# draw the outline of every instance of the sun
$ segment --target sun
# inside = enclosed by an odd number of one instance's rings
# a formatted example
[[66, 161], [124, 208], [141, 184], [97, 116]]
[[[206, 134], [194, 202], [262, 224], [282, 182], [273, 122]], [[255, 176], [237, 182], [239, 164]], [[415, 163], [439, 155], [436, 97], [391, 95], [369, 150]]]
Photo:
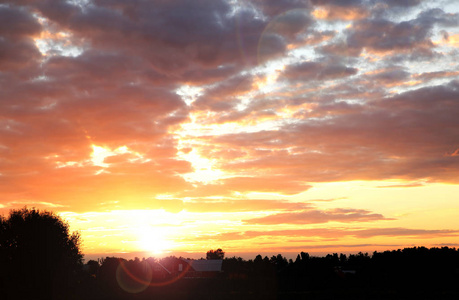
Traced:
[[137, 246], [140, 251], [145, 251], [157, 255], [162, 254], [166, 252], [172, 248], [172, 243], [167, 237], [167, 233], [164, 228], [148, 226], [141, 226], [135, 230], [136, 235], [138, 244]]

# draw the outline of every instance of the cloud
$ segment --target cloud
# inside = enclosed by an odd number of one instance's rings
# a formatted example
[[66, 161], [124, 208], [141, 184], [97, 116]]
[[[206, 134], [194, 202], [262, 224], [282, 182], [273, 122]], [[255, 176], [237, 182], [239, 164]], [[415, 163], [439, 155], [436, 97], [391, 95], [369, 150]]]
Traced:
[[115, 52], [127, 58], [136, 57], [138, 61], [142, 61], [159, 73], [174, 80], [183, 80], [192, 81], [191, 71], [196, 68], [212, 68], [224, 64], [233, 64], [240, 61], [239, 53], [234, 33], [238, 30], [243, 34], [241, 38], [244, 44], [245, 53], [252, 57], [256, 56], [257, 39], [265, 24], [259, 19], [254, 19], [251, 10], [241, 9], [237, 13], [245, 16], [247, 21], [236, 24], [233, 18], [229, 17], [231, 11], [230, 7], [226, 1], [202, 1], [198, 3], [192, 3], [188, 1], [176, 1], [169, 3], [162, 1], [133, 1], [128, 3], [124, 1], [96, 1], [80, 7], [71, 3], [61, 2], [57, 5], [53, 2], [35, 2], [23, 3], [36, 10], [45, 17], [59, 26], [68, 30], [72, 33], [74, 39], [82, 38], [95, 50], [108, 53]]
[[405, 81], [409, 78], [410, 74], [410, 73], [402, 69], [398, 68], [389, 68], [391, 69], [382, 70], [374, 75], [370, 76], [369, 80], [378, 82], [378, 84], [392, 85], [396, 84], [397, 86], [401, 82]]
[[363, 1], [359, 0], [340, 0], [336, 1], [328, 0], [311, 0], [311, 2], [315, 5], [327, 5], [332, 3], [338, 6], [346, 7], [347, 6], [352, 6], [361, 5]]
[[447, 27], [457, 27], [459, 24], [458, 18], [459, 14], [457, 13], [446, 13], [442, 9], [438, 8], [434, 8], [422, 12], [418, 15], [417, 22], [431, 25], [435, 24]]
[[[311, 186], [302, 181], [275, 175], [271, 176], [264, 175], [266, 176], [248, 177], [237, 176], [225, 179], [220, 179], [218, 183], [201, 185], [196, 188], [185, 190], [177, 195], [175, 196], [190, 197], [226, 196], [227, 197], [232, 196], [236, 193], [248, 193], [252, 192], [269, 193], [274, 193], [282, 195], [294, 195], [308, 190]], [[269, 181], [269, 185], [265, 184]]]
[[[424, 1], [422, 0], [388, 0], [383, 2], [386, 3], [391, 6], [399, 6], [404, 7], [415, 6], [420, 4]], [[379, 2], [381, 1], [377, 1], [375, 2]]]
[[223, 114], [226, 111], [230, 110], [240, 103], [240, 102], [237, 98], [251, 91], [253, 87], [255, 78], [253, 76], [245, 75], [241, 75], [230, 78], [207, 89], [203, 93], [192, 105], [193, 108], [198, 111], [209, 109]]
[[431, 24], [416, 23], [415, 21], [407, 21], [399, 23], [395, 23], [390, 21], [380, 19], [378, 20], [363, 20], [358, 22], [352, 27], [351, 32], [348, 36], [347, 40], [347, 44], [354, 48], [364, 48], [378, 52], [385, 52], [395, 50], [403, 51], [410, 50], [421, 47], [424, 48], [429, 48], [433, 47], [428, 35], [431, 28]]
[[337, 64], [330, 64], [314, 62], [304, 62], [296, 65], [289, 65], [285, 70], [283, 74], [286, 78], [290, 80], [299, 81], [303, 82], [313, 80], [326, 80], [355, 75], [359, 69], [347, 67], [343, 65]]
[[310, 7], [307, 1], [295, 0], [254, 0], [253, 3], [266, 15], [270, 17], [277, 16], [287, 11], [298, 9], [306, 9]]
[[404, 188], [417, 187], [421, 187], [425, 185], [422, 183], [409, 183], [407, 184], [396, 184], [390, 185], [378, 186], [378, 188]]
[[[173, 214], [216, 215], [239, 231], [201, 237], [223, 241], [280, 238], [296, 240], [389, 237], [431, 238], [457, 236], [457, 231], [398, 228], [345, 228], [390, 220], [379, 212], [355, 208], [324, 209], [304, 200], [316, 182], [395, 179], [401, 181], [458, 183], [458, 114], [457, 50], [454, 43], [457, 32], [457, 14], [434, 7], [439, 5], [415, 0], [399, 1], [323, 1], [271, 0], [237, 1], [216, 0], [194, 1], [39, 1], [19, 0], [0, 5], [0, 205], [2, 209], [28, 205], [75, 212], [145, 209], [164, 210]], [[207, 183], [192, 180], [187, 175], [204, 170], [218, 175]], [[301, 225], [333, 223], [344, 227], [305, 229]], [[195, 96], [176, 94], [186, 86], [197, 91]], [[246, 199], [253, 193], [264, 193], [269, 199], [256, 200]], [[159, 199], [166, 194], [173, 199]], [[191, 160], [186, 153], [196, 154]]]
[[458, 75], [459, 75], [459, 72], [457, 71], [452, 71], [454, 70], [449, 71], [445, 70], [447, 71], [426, 72], [421, 73], [417, 74], [414, 74], [414, 78], [416, 79], [420, 79], [428, 81], [429, 80], [439, 79], [444, 78], [453, 77], [450, 79], [452, 79]]
[[341, 208], [337, 209], [332, 209], [323, 211], [314, 209], [292, 212], [275, 214], [264, 217], [245, 220], [246, 223], [251, 224], [261, 224], [265, 225], [274, 224], [309, 224], [333, 222], [341, 222], [345, 223], [352, 222], [364, 222], [384, 220], [389, 220], [382, 215], [373, 213], [367, 210], [357, 209], [346, 209]]
[[28, 11], [16, 7], [4, 6], [2, 5], [0, 8], [0, 26], [1, 24], [0, 34], [5, 37], [8, 37], [14, 39], [28, 37], [33, 37], [37, 35], [41, 32], [42, 27], [36, 19], [32, 17]]
[[[259, 152], [250, 150], [244, 158], [222, 163], [226, 170], [243, 170], [247, 172], [269, 172], [273, 170], [304, 182], [343, 180], [376, 180], [396, 178], [404, 178], [409, 180], [428, 179], [438, 181], [456, 182], [455, 171], [457, 162], [455, 158], [443, 154], [454, 152], [457, 148], [449, 142], [455, 139], [455, 130], [445, 132], [444, 128], [455, 128], [458, 107], [454, 99], [458, 97], [457, 82], [453, 81], [448, 85], [426, 87], [370, 102], [365, 105], [349, 105], [347, 110], [343, 110], [341, 114], [329, 115], [325, 118], [311, 119], [307, 117], [314, 115], [314, 108], [309, 112], [309, 116], [292, 124], [286, 125], [280, 130], [220, 135], [212, 140], [226, 149], [238, 148], [253, 149], [270, 147], [271, 151]], [[282, 149], [291, 149], [297, 146], [295, 155], [290, 155]], [[325, 107], [318, 105], [318, 112]]]
[[[371, 251], [375, 251], [375, 249], [381, 249], [382, 247], [385, 249], [389, 249], [402, 248], [408, 246], [405, 244], [375, 244], [371, 243], [363, 244], [330, 244], [312, 245], [306, 242], [300, 246], [290, 246], [282, 247], [282, 251], [290, 251], [295, 250], [303, 252], [308, 251], [306, 252], [311, 252], [311, 250], [322, 249], [334, 249], [326, 251], [335, 251], [338, 249], [347, 249], [351, 248], [360, 250], [359, 253], [368, 249]], [[342, 251], [344, 250], [339, 250]], [[326, 254], [321, 254], [324, 255]]]
[[[345, 44], [352, 49], [352, 53], [357, 53], [364, 48], [367, 51], [382, 54], [394, 54], [396, 51], [404, 53], [411, 53], [410, 60], [430, 58], [430, 59], [436, 55], [434, 51], [435, 46], [431, 39], [433, 32], [434, 26], [453, 27], [457, 27], [458, 23], [457, 18], [457, 14], [447, 14], [441, 9], [435, 8], [419, 13], [416, 18], [406, 21], [399, 22], [389, 21], [387, 18], [379, 16], [374, 18], [363, 19], [354, 23], [348, 30], [347, 36]], [[401, 6], [408, 6], [401, 3]], [[328, 47], [333, 49], [333, 45]]]
[[424, 239], [428, 239], [442, 237], [454, 237], [458, 235], [459, 231], [455, 230], [432, 230], [401, 228], [391, 228], [361, 229], [353, 230], [355, 229], [325, 228], [317, 228], [313, 229], [294, 229], [282, 230], [254, 231], [252, 230], [240, 232], [230, 232], [221, 234], [207, 235], [201, 237], [203, 240], [210, 239], [223, 242], [226, 241], [226, 242], [234, 240], [248, 240], [256, 238], [265, 237], [275, 239], [283, 237], [290, 238], [295, 238], [296, 241], [302, 241], [299, 239], [312, 237], [319, 238], [333, 238], [340, 239], [346, 237], [368, 238], [379, 237], [419, 238]]
[[33, 66], [34, 62], [38, 62], [41, 56], [40, 53], [34, 45], [33, 38], [39, 34], [42, 28], [40, 24], [25, 10], [19, 8], [6, 6], [0, 6], [0, 68], [4, 71], [18, 71], [27, 67]]
[[267, 200], [259, 199], [261, 200], [241, 199], [228, 199], [218, 200], [199, 199], [191, 201], [184, 202], [184, 209], [190, 212], [246, 212], [265, 211], [288, 210], [294, 210], [307, 208], [311, 206], [309, 203], [290, 202], [285, 200]]
[[354, 232], [355, 237], [367, 238], [377, 236], [395, 236], [393, 237], [401, 236], [405, 236], [414, 238], [424, 236], [422, 237], [433, 238], [440, 236], [458, 236], [458, 230], [428, 230], [420, 229], [398, 228], [380, 228], [378, 229], [370, 229], [358, 230]]
[[328, 5], [319, 7], [314, 10], [313, 13], [314, 16], [319, 19], [323, 19], [331, 21], [331, 20], [335, 21], [340, 20], [355, 20], [364, 18], [368, 16], [369, 12], [366, 8], [361, 6], [345, 7], [337, 5], [332, 5]]

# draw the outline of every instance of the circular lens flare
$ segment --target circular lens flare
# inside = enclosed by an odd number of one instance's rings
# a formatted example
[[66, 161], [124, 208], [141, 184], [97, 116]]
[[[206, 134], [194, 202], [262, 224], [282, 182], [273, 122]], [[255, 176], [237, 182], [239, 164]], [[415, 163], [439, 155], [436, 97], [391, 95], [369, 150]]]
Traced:
[[120, 287], [125, 291], [129, 293], [140, 293], [150, 286], [155, 287], [165, 286], [173, 283], [184, 277], [191, 267], [191, 265], [184, 262], [184, 269], [178, 272], [173, 273], [169, 271], [167, 277], [160, 279], [154, 279], [154, 269], [148, 261], [143, 261], [139, 263], [130, 261], [128, 262], [120, 259], [116, 272], [116, 279]]
[[145, 290], [149, 286], [151, 281], [153, 277], [153, 273], [151, 265], [147, 261], [143, 261], [139, 263], [133, 262], [127, 262], [120, 260], [120, 263], [117, 268], [116, 273], [116, 278], [119, 285], [123, 290], [129, 293], [139, 293]]

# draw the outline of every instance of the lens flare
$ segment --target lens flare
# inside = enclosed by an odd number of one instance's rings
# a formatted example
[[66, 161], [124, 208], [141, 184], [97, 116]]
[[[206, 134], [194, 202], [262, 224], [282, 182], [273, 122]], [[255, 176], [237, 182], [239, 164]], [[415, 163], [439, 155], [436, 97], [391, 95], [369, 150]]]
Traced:
[[165, 286], [173, 283], [184, 277], [191, 268], [191, 264], [184, 263], [184, 269], [173, 273], [165, 269], [169, 274], [161, 279], [154, 278], [153, 269], [152, 265], [147, 261], [143, 261], [139, 264], [135, 262], [120, 260], [116, 272], [116, 279], [120, 287], [125, 291], [132, 294], [143, 292], [145, 290], [150, 286], [155, 287]]
[[139, 293], [143, 291], [150, 285], [153, 275], [152, 268], [150, 264], [146, 261], [142, 261], [139, 268], [135, 268], [129, 265], [129, 262], [121, 261], [117, 268], [116, 274], [116, 278], [119, 285], [123, 290], [129, 293]]

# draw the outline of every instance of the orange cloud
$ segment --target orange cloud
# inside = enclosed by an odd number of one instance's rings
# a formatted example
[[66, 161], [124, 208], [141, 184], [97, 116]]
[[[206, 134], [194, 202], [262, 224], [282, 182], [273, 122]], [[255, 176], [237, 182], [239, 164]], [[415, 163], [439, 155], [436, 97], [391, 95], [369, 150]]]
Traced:
[[366, 210], [342, 209], [333, 209], [328, 211], [310, 210], [306, 210], [294, 212], [275, 214], [264, 217], [246, 220], [244, 221], [250, 224], [311, 224], [316, 223], [339, 222], [365, 222], [383, 220], [388, 220], [381, 215], [372, 213]]
[[362, 19], [368, 17], [370, 13], [366, 8], [362, 7], [342, 7], [330, 5], [328, 6], [323, 6], [315, 8], [312, 13], [313, 16], [318, 19], [331, 20], [341, 20], [350, 21]]
[[369, 238], [379, 236], [385, 236], [416, 237], [421, 238], [423, 237], [432, 238], [440, 236], [451, 237], [457, 236], [459, 233], [457, 230], [429, 230], [402, 228], [388, 228], [348, 230], [344, 229], [315, 228], [317, 229], [302, 229], [282, 230], [260, 231], [254, 231], [234, 232], [209, 236], [203, 236], [202, 239], [208, 239], [210, 238], [223, 241], [240, 240], [245, 240], [263, 236], [272, 238], [281, 237], [300, 237], [304, 238], [311, 237], [334, 238], [341, 238], [347, 236], [352, 236], [362, 238]]
[[248, 199], [225, 199], [219, 200], [203, 199], [195, 200], [185, 202], [183, 206], [187, 211], [194, 212], [247, 212], [266, 211], [289, 210], [303, 209], [312, 206], [307, 203], [290, 202], [285, 200], [266, 200], [260, 199], [256, 200]]

